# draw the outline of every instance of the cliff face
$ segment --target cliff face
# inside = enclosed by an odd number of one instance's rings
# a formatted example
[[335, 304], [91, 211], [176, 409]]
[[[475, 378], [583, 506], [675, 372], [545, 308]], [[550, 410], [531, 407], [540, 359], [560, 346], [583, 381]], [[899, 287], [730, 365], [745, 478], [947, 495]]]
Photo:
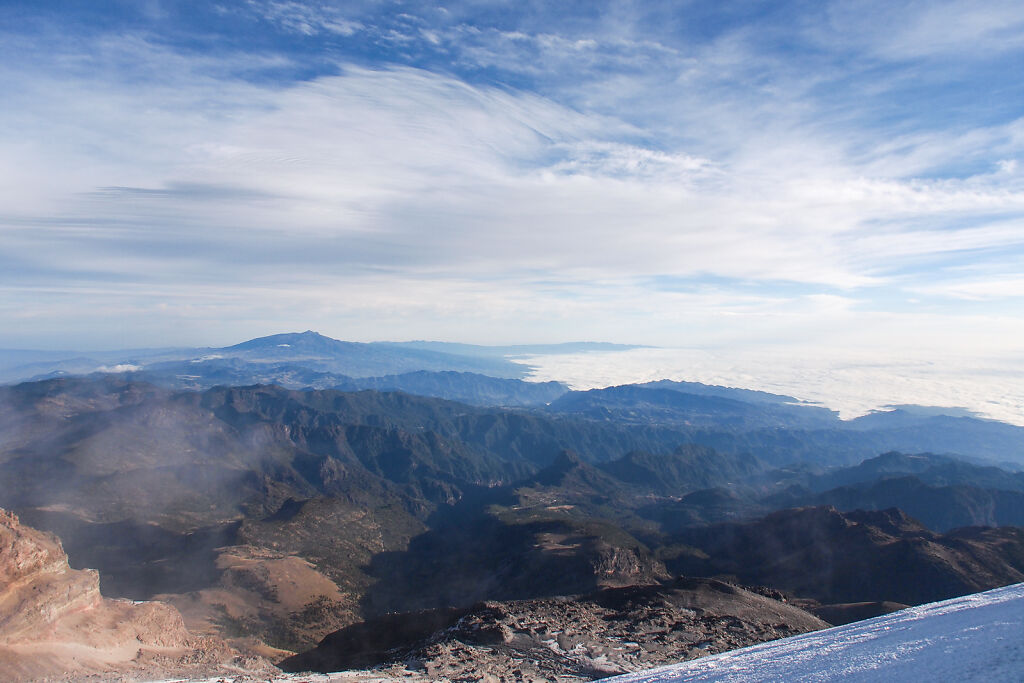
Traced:
[[100, 595], [97, 571], [71, 569], [58, 538], [22, 525], [14, 514], [0, 509], [0, 668], [10, 680], [28, 680], [74, 678], [91, 674], [116, 674], [137, 677], [241, 671], [247, 667], [260, 667], [260, 661], [234, 661], [233, 653], [221, 640], [190, 636], [177, 609], [162, 603], [107, 599]]

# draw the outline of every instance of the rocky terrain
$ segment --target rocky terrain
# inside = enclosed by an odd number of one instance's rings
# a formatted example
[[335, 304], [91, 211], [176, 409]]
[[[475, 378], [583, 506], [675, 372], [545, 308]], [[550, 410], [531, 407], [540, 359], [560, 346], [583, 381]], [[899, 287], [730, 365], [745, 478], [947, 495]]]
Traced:
[[682, 573], [730, 577], [741, 582], [772, 586], [796, 595], [831, 603], [886, 601], [912, 605], [926, 603], [1024, 581], [1024, 529], [1017, 527], [965, 527], [942, 535], [931, 531], [899, 510], [840, 512], [831, 507], [814, 507], [778, 511], [754, 521], [717, 524], [690, 530], [674, 537], [686, 549], [666, 563], [671, 570]]
[[767, 595], [713, 580], [681, 579], [662, 585], [605, 589], [585, 596], [480, 603], [468, 608], [439, 610], [387, 616], [343, 629], [325, 638], [315, 650], [285, 660], [279, 665], [287, 671], [333, 671], [375, 667], [382, 675], [414, 672], [431, 680], [542, 681], [587, 681], [711, 654], [826, 627], [827, 623], [778, 599], [782, 595], [768, 591]]
[[243, 657], [218, 638], [195, 636], [186, 631], [180, 612], [163, 603], [110, 599], [101, 596], [97, 571], [71, 569], [58, 538], [22, 525], [15, 515], [0, 509], [0, 669], [5, 680], [83, 680], [90, 677], [136, 679], [170, 676], [203, 676], [272, 673], [275, 669], [259, 658]]
[[[789, 397], [679, 383], [592, 393], [537, 410], [482, 407], [399, 392], [284, 389], [278, 386], [216, 387], [203, 391], [179, 391], [109, 375], [34, 382], [0, 388], [0, 505], [17, 513], [26, 524], [59, 535], [73, 568], [97, 568], [104, 597], [163, 601], [177, 608], [191, 634], [222, 637], [232, 647], [276, 661], [313, 647], [328, 634], [389, 614], [589, 594], [604, 588], [659, 584], [681, 574], [781, 589], [832, 623], [1020, 580], [1022, 541], [1015, 527], [961, 529], [942, 533], [900, 512], [857, 512], [844, 506], [870, 507], [888, 500], [879, 493], [912, 476], [928, 493], [906, 499], [933, 525], [964, 519], [999, 525], [1014, 520], [1012, 506], [986, 506], [985, 501], [1024, 495], [1021, 473], [952, 456], [885, 454], [849, 467], [828, 467], [831, 455], [803, 461], [810, 426], [839, 420], [822, 409], [791, 404]], [[844, 508], [789, 509], [862, 486], [878, 494], [843, 494]], [[858, 430], [848, 425], [827, 432], [856, 446], [878, 419]], [[419, 379], [464, 384], [467, 376], [454, 372]], [[984, 492], [966, 504], [958, 492], [965, 487]], [[692, 436], [721, 441], [729, 451], [693, 441]]]
[[953, 457], [927, 453], [910, 454], [889, 451], [852, 467], [832, 469], [822, 473], [793, 473], [786, 486], [761, 501], [763, 506], [774, 509], [791, 507], [833, 505], [840, 510], [881, 510], [897, 507], [933, 531], [944, 532], [967, 526], [1021, 526], [1024, 522], [1024, 473]]

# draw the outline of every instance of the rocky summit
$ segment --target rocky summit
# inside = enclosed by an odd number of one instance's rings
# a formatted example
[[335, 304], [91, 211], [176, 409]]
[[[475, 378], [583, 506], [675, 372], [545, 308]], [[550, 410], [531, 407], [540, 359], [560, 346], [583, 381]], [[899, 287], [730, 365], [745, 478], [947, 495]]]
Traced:
[[781, 600], [782, 595], [773, 591], [742, 588], [715, 580], [681, 578], [667, 584], [606, 589], [582, 596], [506, 601], [486, 601], [464, 609], [446, 609], [385, 616], [346, 628], [325, 638], [317, 648], [279, 663], [285, 671], [331, 671], [374, 668], [381, 676], [405, 674], [440, 681], [517, 681], [530, 680], [587, 681], [680, 661], [827, 627], [822, 620]]

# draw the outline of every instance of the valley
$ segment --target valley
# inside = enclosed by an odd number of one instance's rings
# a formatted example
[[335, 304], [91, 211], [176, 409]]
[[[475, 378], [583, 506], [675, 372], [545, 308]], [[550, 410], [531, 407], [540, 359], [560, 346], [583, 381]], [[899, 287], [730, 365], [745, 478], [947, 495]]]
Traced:
[[[97, 570], [104, 599], [158, 601], [176, 610], [192, 637], [213, 638], [235, 651], [292, 670], [382, 667], [396, 672], [414, 661], [422, 675], [448, 677], [482, 666], [514, 676], [584, 680], [631, 671], [1024, 581], [1024, 428], [983, 420], [895, 410], [850, 421], [791, 397], [678, 381], [583, 391], [443, 368], [352, 381], [332, 372], [352, 350], [304, 335], [240, 345], [242, 357], [224, 361], [162, 358], [130, 370], [54, 377], [0, 387], [0, 507], [17, 514], [23, 524], [58, 535], [73, 570]], [[186, 383], [178, 372], [195, 367]], [[391, 368], [384, 352], [374, 361]]]

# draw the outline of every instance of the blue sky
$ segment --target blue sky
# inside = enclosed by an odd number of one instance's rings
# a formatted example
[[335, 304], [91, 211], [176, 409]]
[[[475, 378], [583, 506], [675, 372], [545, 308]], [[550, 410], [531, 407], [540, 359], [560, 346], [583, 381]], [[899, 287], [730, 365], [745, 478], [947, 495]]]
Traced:
[[482, 343], [553, 342], [580, 339], [719, 348], [818, 344], [901, 353], [1017, 354], [1024, 329], [1024, 9], [1020, 2], [455, 2], [150, 2], [0, 2], [0, 348], [90, 348], [229, 343], [267, 333], [310, 329], [352, 340], [427, 338]]

